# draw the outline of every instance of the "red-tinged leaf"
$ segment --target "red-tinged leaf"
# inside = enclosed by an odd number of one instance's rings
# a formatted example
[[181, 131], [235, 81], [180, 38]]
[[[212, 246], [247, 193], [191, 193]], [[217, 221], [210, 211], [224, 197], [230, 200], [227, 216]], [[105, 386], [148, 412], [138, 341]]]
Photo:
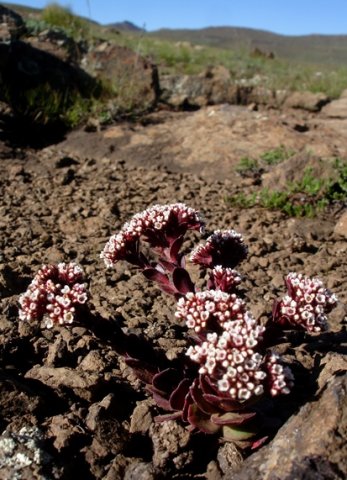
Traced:
[[260, 447], [267, 441], [269, 437], [267, 436], [265, 436], [261, 438], [251, 443], [251, 449], [254, 450]]
[[278, 300], [274, 300], [273, 306], [272, 309], [272, 318], [274, 322], [276, 321], [278, 316], [280, 312], [280, 302]]
[[153, 398], [157, 405], [165, 410], [170, 411], [172, 410], [170, 405], [169, 400], [168, 400], [154, 390], [152, 391], [153, 397]]
[[172, 274], [173, 283], [176, 288], [178, 292], [184, 295], [189, 292], [194, 292], [195, 290], [194, 285], [190, 277], [188, 272], [184, 268], [178, 267], [176, 268], [175, 268]]
[[189, 408], [194, 402], [191, 396], [190, 392], [189, 391], [185, 398], [182, 414], [182, 419], [187, 422], [188, 422], [188, 418]]
[[167, 275], [154, 268], [145, 268], [142, 272], [145, 277], [149, 280], [154, 281], [163, 285], [171, 284], [170, 283], [170, 281]]
[[241, 406], [240, 403], [235, 401], [226, 399], [212, 394], [204, 394], [204, 399], [208, 402], [212, 404], [216, 407], [227, 412], [232, 411], [239, 411]]
[[154, 388], [160, 391], [167, 393], [168, 396], [176, 387], [182, 379], [178, 371], [172, 368], [168, 368], [154, 375], [152, 383]]
[[175, 295], [179, 293], [176, 288], [172, 285], [171, 284], [167, 285], [159, 284], [159, 288], [166, 293], [170, 294], [171, 295]]
[[223, 431], [223, 438], [228, 441], [244, 441], [248, 440], [254, 436], [257, 432], [255, 431], [244, 429], [239, 428], [235, 427], [223, 426], [222, 433]]
[[218, 393], [219, 393], [217, 388], [216, 386], [207, 375], [200, 375], [199, 378], [199, 384], [201, 389], [204, 394], [212, 394], [219, 397]]
[[177, 263], [178, 259], [179, 251], [183, 245], [184, 237], [183, 235], [174, 240], [174, 241], [171, 245], [170, 250], [170, 254], [169, 252], [170, 258], [173, 262]]
[[187, 379], [183, 379], [172, 393], [170, 396], [170, 403], [171, 407], [175, 410], [182, 410], [184, 406], [185, 400], [186, 395], [188, 394], [190, 385], [191, 385], [191, 381]]
[[166, 258], [160, 257], [159, 261], [159, 265], [165, 270], [171, 273], [176, 267], [176, 265], [171, 262], [170, 262], [165, 259]]
[[196, 404], [191, 404], [188, 409], [188, 420], [190, 424], [197, 428], [201, 431], [205, 433], [212, 434], [217, 433], [220, 428], [219, 426], [211, 422], [209, 416], [205, 414], [200, 410]]
[[169, 420], [175, 420], [181, 418], [182, 414], [181, 410], [176, 412], [167, 414], [155, 416], [154, 419], [155, 422], [160, 423]]
[[158, 372], [154, 369], [154, 367], [140, 360], [134, 358], [128, 357], [124, 357], [124, 360], [127, 365], [132, 368], [134, 372], [138, 379], [145, 383], [149, 383], [148, 384], [152, 383], [154, 375]]
[[242, 413], [229, 412], [222, 414], [213, 414], [210, 420], [218, 425], [224, 425], [233, 426], [242, 425], [253, 419], [257, 414], [254, 412], [246, 413]]
[[201, 391], [199, 387], [195, 381], [193, 385], [190, 389], [190, 393], [194, 401], [198, 406], [201, 411], [208, 415], [210, 415], [214, 413], [216, 413], [216, 407], [210, 403], [209, 403], [205, 400]]

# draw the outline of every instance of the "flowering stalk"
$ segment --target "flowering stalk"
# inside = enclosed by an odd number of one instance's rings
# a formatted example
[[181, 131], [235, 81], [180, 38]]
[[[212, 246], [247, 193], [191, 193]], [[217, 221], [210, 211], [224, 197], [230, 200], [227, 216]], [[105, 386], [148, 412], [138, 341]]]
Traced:
[[[202, 231], [205, 226], [199, 212], [181, 203], [167, 205], [155, 205], [138, 214], [134, 215], [130, 221], [124, 225], [120, 232], [109, 239], [101, 255], [107, 267], [113, 267], [119, 260], [125, 260], [139, 269], [146, 278], [157, 283], [162, 290], [177, 297], [188, 292], [194, 290], [194, 286], [186, 269], [184, 257], [180, 252], [186, 232], [190, 230]], [[144, 241], [158, 260], [152, 261], [141, 248]]]

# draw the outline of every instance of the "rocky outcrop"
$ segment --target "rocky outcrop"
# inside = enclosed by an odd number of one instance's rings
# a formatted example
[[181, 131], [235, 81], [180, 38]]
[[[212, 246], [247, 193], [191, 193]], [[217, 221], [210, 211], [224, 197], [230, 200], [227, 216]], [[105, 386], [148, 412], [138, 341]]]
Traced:
[[294, 92], [288, 96], [284, 103], [284, 107], [290, 108], [301, 109], [313, 112], [317, 112], [321, 110], [323, 106], [329, 102], [329, 97], [322, 93], [314, 93], [307, 91], [305, 92]]
[[116, 102], [123, 102], [125, 108], [127, 101], [129, 107], [135, 98], [138, 103], [133, 105], [134, 109], [151, 107], [157, 102], [159, 91], [159, 83], [157, 69], [155, 65], [132, 50], [128, 48], [112, 44], [109, 42], [102, 42], [87, 51], [80, 62], [83, 69], [95, 78], [101, 78], [105, 86], [109, 86], [113, 92]]
[[12, 41], [20, 38], [26, 31], [25, 25], [23, 20], [21, 16], [13, 11], [7, 8], [0, 4], [0, 43], [8, 43]]
[[323, 108], [322, 113], [326, 116], [330, 118], [337, 118], [346, 119], [347, 117], [347, 90], [344, 90], [339, 98], [333, 101], [327, 105]]
[[346, 402], [347, 388], [347, 373], [332, 377], [325, 387], [319, 399], [302, 407], [297, 415], [293, 416], [280, 430], [272, 442], [247, 459], [243, 465], [241, 471], [237, 474], [224, 477], [236, 480], [290, 480], [295, 479], [322, 480], [326, 479], [337, 480], [343, 480], [347, 476], [346, 447], [345, 441], [347, 430]]

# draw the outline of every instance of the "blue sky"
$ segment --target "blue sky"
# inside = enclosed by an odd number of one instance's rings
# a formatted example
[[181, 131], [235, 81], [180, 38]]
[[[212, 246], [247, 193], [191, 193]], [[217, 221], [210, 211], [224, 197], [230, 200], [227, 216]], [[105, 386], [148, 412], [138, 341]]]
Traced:
[[[325, 34], [347, 34], [347, 0], [212, 0], [117, 0], [72, 0], [68, 2], [63, 1], [57, 2], [64, 6], [68, 6], [76, 13], [93, 19], [103, 24], [127, 20], [149, 30], [155, 30], [162, 27], [173, 28], [199, 28], [209, 26], [240, 26], [266, 30], [288, 35], [296, 35], [316, 33]], [[17, 0], [19, 4], [42, 8], [51, 2], [36, 0]]]

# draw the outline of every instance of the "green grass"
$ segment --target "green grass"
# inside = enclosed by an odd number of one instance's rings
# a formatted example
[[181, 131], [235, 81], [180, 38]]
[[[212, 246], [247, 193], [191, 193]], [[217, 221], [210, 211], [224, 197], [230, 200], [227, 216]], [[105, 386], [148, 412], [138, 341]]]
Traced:
[[335, 202], [347, 202], [347, 160], [336, 159], [335, 164], [336, 178], [322, 179], [315, 176], [311, 168], [305, 169], [303, 178], [298, 182], [289, 182], [284, 190], [279, 191], [266, 188], [248, 195], [241, 193], [225, 199], [230, 205], [242, 208], [250, 208], [258, 206], [271, 210], [277, 210], [281, 211], [289, 216], [299, 217], [304, 216], [313, 217], [323, 210], [329, 205]]

